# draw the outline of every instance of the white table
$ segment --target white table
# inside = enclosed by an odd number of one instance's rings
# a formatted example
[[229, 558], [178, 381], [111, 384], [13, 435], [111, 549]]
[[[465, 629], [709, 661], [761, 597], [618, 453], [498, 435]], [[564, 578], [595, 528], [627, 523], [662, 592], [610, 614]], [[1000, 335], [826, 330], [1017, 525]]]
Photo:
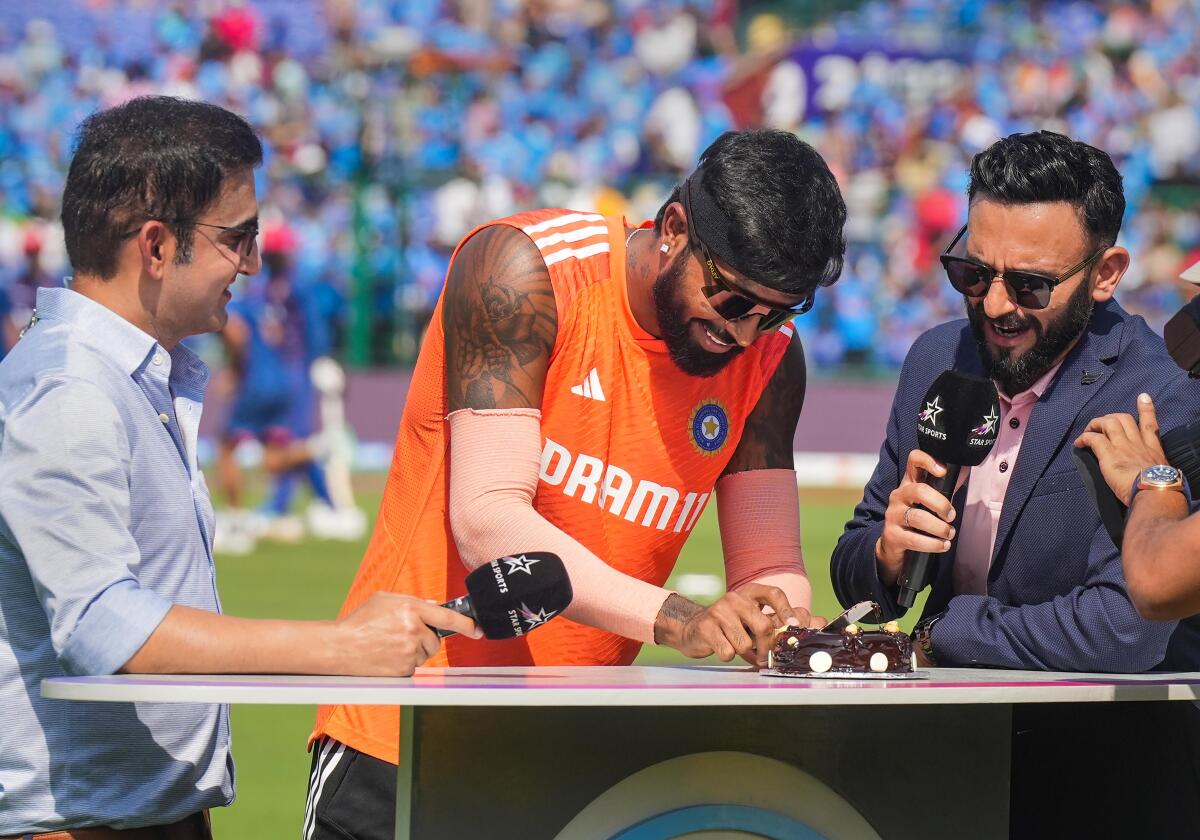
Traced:
[[[959, 835], [969, 819], [974, 837], [1007, 836], [1009, 745], [1013, 704], [1200, 701], [1200, 673], [1147, 675], [1062, 674], [974, 669], [933, 669], [928, 680], [798, 680], [763, 676], [743, 668], [698, 666], [632, 667], [421, 669], [409, 679], [293, 676], [156, 676], [68, 677], [44, 681], [43, 696], [75, 701], [397, 705], [403, 707], [397, 837], [453, 836], [590, 838], [611, 837], [633, 840], [721, 826], [798, 837], [934, 837]], [[934, 783], [944, 801], [933, 814], [909, 807]]]

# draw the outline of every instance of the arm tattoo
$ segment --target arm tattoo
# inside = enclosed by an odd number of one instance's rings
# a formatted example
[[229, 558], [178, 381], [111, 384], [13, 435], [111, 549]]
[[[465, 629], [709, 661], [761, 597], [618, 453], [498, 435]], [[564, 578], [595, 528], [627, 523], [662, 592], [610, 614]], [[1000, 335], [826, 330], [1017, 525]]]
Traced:
[[655, 643], [663, 644], [663, 635], [670, 623], [675, 622], [684, 623], [697, 614], [703, 612], [704, 608], [676, 593], [672, 593], [662, 605], [655, 621]]
[[806, 386], [806, 368], [802, 345], [797, 337], [792, 339], [783, 357], [746, 422], [742, 437], [723, 475], [758, 469], [794, 469], [793, 443], [796, 426], [802, 408]]
[[537, 248], [522, 232], [504, 225], [496, 225], [480, 231], [461, 248], [449, 275], [443, 305], [449, 410], [527, 407], [540, 407], [545, 376], [557, 331], [557, 314], [549, 274]]

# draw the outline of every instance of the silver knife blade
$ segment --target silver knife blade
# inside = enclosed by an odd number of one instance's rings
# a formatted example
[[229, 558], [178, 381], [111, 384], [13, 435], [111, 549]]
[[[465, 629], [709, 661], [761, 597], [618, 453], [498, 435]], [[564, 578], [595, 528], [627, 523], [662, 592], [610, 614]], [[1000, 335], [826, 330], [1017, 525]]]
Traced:
[[821, 629], [822, 632], [829, 632], [841, 630], [850, 623], [854, 623], [867, 616], [878, 609], [878, 604], [871, 601], [863, 601], [854, 605], [832, 620]]

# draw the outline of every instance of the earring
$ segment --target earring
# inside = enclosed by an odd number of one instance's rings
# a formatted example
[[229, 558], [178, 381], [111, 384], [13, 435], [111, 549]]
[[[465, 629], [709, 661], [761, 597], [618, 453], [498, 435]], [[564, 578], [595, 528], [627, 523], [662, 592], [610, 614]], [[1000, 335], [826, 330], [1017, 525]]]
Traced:
[[660, 249], [662, 253], [667, 253], [669, 252], [669, 248], [668, 244], [664, 243], [663, 242]]

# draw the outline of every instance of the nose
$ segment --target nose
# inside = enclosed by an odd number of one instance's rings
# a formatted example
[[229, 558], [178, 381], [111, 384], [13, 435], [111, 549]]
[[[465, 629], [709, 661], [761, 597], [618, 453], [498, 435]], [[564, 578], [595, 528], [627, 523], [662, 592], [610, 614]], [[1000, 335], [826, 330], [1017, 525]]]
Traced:
[[261, 254], [259, 248], [257, 239], [256, 237], [248, 254], [240, 260], [239, 267], [239, 272], [248, 276], [255, 275], [261, 270], [262, 264]]
[[753, 343], [758, 335], [758, 326], [763, 316], [756, 312], [735, 320], [725, 320], [724, 328], [740, 347], [746, 347]]
[[994, 320], [1014, 311], [1018, 308], [1013, 300], [1008, 285], [997, 275], [992, 278], [987, 292], [984, 298], [984, 312], [987, 317]]

